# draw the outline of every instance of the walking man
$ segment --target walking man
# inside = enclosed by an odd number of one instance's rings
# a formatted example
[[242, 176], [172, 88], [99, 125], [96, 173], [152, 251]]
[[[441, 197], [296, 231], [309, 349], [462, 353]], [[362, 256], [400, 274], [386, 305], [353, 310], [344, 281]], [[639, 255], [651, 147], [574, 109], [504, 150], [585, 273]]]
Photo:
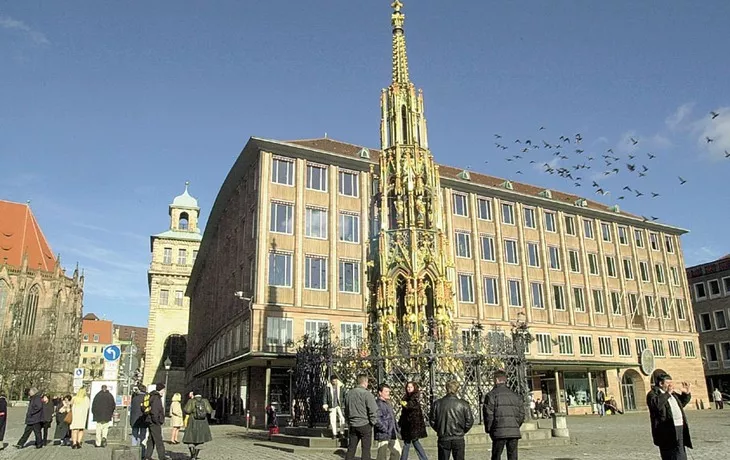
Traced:
[[525, 418], [525, 410], [523, 400], [506, 385], [507, 378], [505, 371], [495, 371], [495, 387], [485, 396], [484, 410], [485, 430], [492, 440], [492, 460], [500, 460], [505, 446], [507, 447], [507, 460], [518, 460], [518, 442], [521, 437], [520, 428]]
[[35, 445], [37, 449], [43, 447], [42, 436], [43, 414], [43, 405], [42, 396], [35, 387], [29, 390], [29, 396], [31, 397], [26, 414], [26, 427], [21, 437], [16, 445], [16, 448], [23, 448], [29, 437], [31, 432], [33, 432], [35, 437]]
[[333, 440], [337, 437], [338, 433], [343, 434], [343, 427], [345, 420], [341, 405], [344, 401], [344, 386], [339, 382], [338, 377], [332, 376], [330, 382], [325, 390], [323, 409], [329, 412], [329, 419]]
[[449, 460], [453, 455], [453, 460], [465, 460], [465, 435], [473, 425], [473, 416], [469, 403], [458, 397], [459, 383], [455, 381], [449, 381], [446, 385], [447, 395], [435, 402], [432, 409], [430, 420], [430, 424], [437, 434], [438, 460]]
[[108, 432], [116, 406], [115, 398], [108, 390], [107, 385], [102, 385], [101, 390], [95, 396], [92, 402], [92, 413], [96, 426], [95, 447], [105, 447], [107, 443], [107, 439]]
[[391, 388], [386, 384], [381, 384], [378, 390], [378, 398], [376, 402], [378, 409], [378, 419], [375, 428], [374, 438], [377, 443], [377, 460], [399, 460], [401, 456], [401, 447], [398, 440], [399, 433], [393, 408], [389, 401], [390, 399]]
[[371, 449], [373, 428], [377, 423], [377, 416], [378, 408], [374, 397], [368, 390], [368, 379], [367, 375], [361, 374], [357, 378], [358, 386], [347, 392], [345, 396], [345, 417], [349, 427], [349, 442], [345, 460], [354, 460], [358, 444], [362, 442], [361, 460], [371, 460]]
[[605, 415], [605, 394], [603, 390], [599, 388], [597, 391], [596, 396], [596, 402], [599, 416], [601, 416], [601, 417]]
[[156, 445], [159, 460], [165, 460], [165, 448], [162, 435], [162, 427], [165, 421], [165, 410], [160, 393], [166, 386], [161, 383], [156, 383], [156, 389], [150, 392], [148, 396], [149, 409], [147, 413], [147, 422], [149, 437], [145, 451], [147, 460], [152, 460], [152, 455]]
[[692, 448], [690, 434], [686, 416], [682, 408], [689, 403], [691, 396], [691, 385], [686, 382], [681, 382], [680, 393], [674, 392], [674, 384], [671, 377], [667, 374], [661, 374], [657, 379], [657, 385], [647, 394], [647, 403], [650, 413], [652, 437], [655, 445], [659, 447], [662, 460], [687, 460], [686, 447]]
[[720, 410], [723, 409], [724, 404], [723, 402], [723, 398], [722, 394], [718, 388], [715, 388], [713, 392], [713, 399], [715, 403], [716, 409]]

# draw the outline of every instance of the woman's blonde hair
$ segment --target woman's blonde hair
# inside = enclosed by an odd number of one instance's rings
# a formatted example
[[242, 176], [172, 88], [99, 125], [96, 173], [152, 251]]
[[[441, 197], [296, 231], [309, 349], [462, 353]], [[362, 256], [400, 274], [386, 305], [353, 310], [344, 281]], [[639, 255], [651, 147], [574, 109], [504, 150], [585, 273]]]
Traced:
[[181, 394], [179, 393], [175, 393], [172, 398], [172, 402], [177, 402], [181, 401]]
[[76, 395], [73, 399], [73, 401], [81, 401], [85, 399], [87, 395], [87, 393], [85, 387], [81, 387], [78, 391]]

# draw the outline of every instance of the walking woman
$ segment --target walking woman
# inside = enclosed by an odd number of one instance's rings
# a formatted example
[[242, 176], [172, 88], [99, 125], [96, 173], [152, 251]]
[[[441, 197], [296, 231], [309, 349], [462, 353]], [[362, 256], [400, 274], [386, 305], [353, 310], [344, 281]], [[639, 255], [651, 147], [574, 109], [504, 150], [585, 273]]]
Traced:
[[171, 424], [172, 428], [171, 441], [172, 444], [179, 444], [180, 442], [178, 438], [181, 429], [183, 425], [183, 412], [181, 404], [181, 393], [175, 393], [172, 398], [172, 402], [170, 408]]
[[6, 396], [4, 392], [0, 392], [0, 450], [3, 450], [5, 448], [4, 437], [6, 429], [7, 417], [7, 410], [8, 406]]
[[401, 401], [401, 413], [399, 423], [404, 446], [401, 456], [401, 460], [407, 460], [411, 444], [415, 449], [419, 460], [427, 460], [428, 458], [419, 440], [427, 437], [424, 415], [421, 407], [419, 387], [414, 381], [407, 382], [405, 394]]
[[185, 407], [185, 413], [189, 415], [188, 424], [185, 431], [183, 439], [183, 443], [187, 444], [191, 455], [191, 459], [197, 459], [200, 451], [199, 446], [212, 440], [212, 436], [210, 430], [207, 417], [213, 410], [211, 404], [199, 394], [196, 393], [193, 399], [189, 400]]
[[89, 413], [90, 401], [86, 393], [86, 389], [82, 387], [71, 401], [72, 411], [72, 418], [70, 426], [72, 442], [72, 449], [79, 449], [82, 447], [84, 431], [86, 429], [88, 413]]
[[70, 424], [69, 422], [71, 410], [71, 403], [72, 399], [71, 395], [66, 395], [61, 400], [56, 410], [56, 427], [54, 437], [54, 439], [59, 439], [62, 446], [70, 445]]

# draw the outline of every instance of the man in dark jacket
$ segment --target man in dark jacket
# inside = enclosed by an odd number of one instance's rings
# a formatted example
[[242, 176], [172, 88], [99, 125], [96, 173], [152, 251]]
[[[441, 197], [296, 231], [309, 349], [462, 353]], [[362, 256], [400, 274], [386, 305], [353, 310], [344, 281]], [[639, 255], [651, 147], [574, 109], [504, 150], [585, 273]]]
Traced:
[[473, 425], [473, 416], [469, 403], [458, 397], [459, 383], [455, 381], [449, 381], [446, 385], [447, 395], [435, 402], [431, 411], [430, 424], [437, 434], [438, 440], [438, 460], [448, 460], [452, 455], [454, 460], [465, 460], [465, 435]]
[[345, 417], [349, 427], [349, 442], [345, 460], [354, 460], [355, 454], [357, 449], [358, 443], [362, 442], [362, 447], [361, 460], [371, 460], [371, 447], [373, 426], [377, 425], [377, 417], [378, 407], [372, 394], [367, 389], [369, 381], [367, 375], [362, 374], [357, 377], [358, 386], [347, 392], [345, 399]]
[[51, 426], [55, 410], [53, 403], [50, 399], [48, 394], [44, 394], [42, 397], [43, 407], [42, 437], [42, 444], [47, 446], [49, 442], [48, 437], [48, 432]]
[[132, 429], [132, 446], [136, 446], [142, 444], [146, 437], [147, 431], [147, 424], [145, 419], [145, 415], [142, 411], [142, 404], [146, 395], [146, 389], [143, 385], [139, 385], [139, 387], [135, 388], [135, 392], [130, 404], [130, 413], [129, 415], [130, 425]]
[[115, 398], [108, 390], [107, 385], [102, 385], [101, 390], [94, 397], [91, 410], [96, 427], [95, 447], [105, 447], [107, 443], [107, 439], [108, 432], [116, 406]]
[[659, 447], [662, 460], [687, 460], [685, 447], [692, 448], [691, 438], [687, 421], [683, 408], [691, 399], [691, 388], [689, 383], [682, 381], [679, 394], [674, 392], [674, 386], [671, 376], [662, 373], [657, 379], [657, 385], [647, 394], [647, 404], [650, 413], [652, 437], [655, 445]]
[[518, 442], [521, 437], [520, 428], [525, 418], [525, 408], [523, 400], [506, 385], [507, 378], [505, 372], [498, 370], [495, 374], [495, 387], [485, 396], [484, 407], [485, 430], [492, 440], [492, 460], [500, 460], [505, 446], [507, 447], [507, 460], [518, 460]]
[[399, 436], [398, 427], [396, 423], [394, 411], [390, 401], [391, 388], [386, 384], [382, 384], [378, 389], [378, 398], [376, 402], [378, 409], [378, 415], [377, 422], [375, 426], [374, 438], [377, 443], [376, 449], [378, 460], [383, 460], [387, 459], [396, 460], [400, 459], [401, 453], [401, 447], [398, 440]]
[[26, 415], [26, 427], [21, 437], [16, 445], [16, 448], [23, 448], [29, 437], [31, 432], [33, 432], [35, 437], [35, 445], [37, 449], [43, 447], [42, 438], [43, 410], [43, 405], [42, 396], [36, 388], [30, 388], [29, 393], [30, 399]]
[[162, 427], [165, 421], [165, 410], [160, 393], [166, 386], [161, 383], [156, 383], [156, 389], [149, 393], [150, 412], [147, 415], [147, 424], [150, 436], [147, 442], [146, 455], [146, 460], [152, 460], [151, 456], [156, 446], [159, 460], [165, 460], [165, 448], [162, 435]]
[[[345, 422], [342, 406], [344, 403], [344, 386], [341, 384], [336, 376], [332, 376], [329, 383], [325, 389], [323, 401], [323, 409], [329, 412], [330, 427], [331, 427], [333, 439], [337, 437], [337, 434], [343, 432], [343, 426]], [[338, 427], [338, 420], [339, 422], [339, 430]]]

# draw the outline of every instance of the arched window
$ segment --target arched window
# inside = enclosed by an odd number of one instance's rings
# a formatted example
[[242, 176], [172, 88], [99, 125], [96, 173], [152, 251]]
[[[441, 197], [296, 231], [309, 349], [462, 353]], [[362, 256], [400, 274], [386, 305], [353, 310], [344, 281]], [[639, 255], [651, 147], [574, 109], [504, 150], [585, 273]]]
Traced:
[[408, 143], [408, 120], [407, 111], [405, 106], [402, 106], [402, 112], [401, 110], [402, 120], [402, 132], [403, 136], [402, 141], [404, 143]]
[[9, 300], [10, 292], [10, 288], [8, 284], [4, 281], [0, 279], [0, 328], [4, 321], [6, 309]]
[[186, 364], [186, 346], [187, 346], [185, 337], [181, 335], [172, 335], [167, 338], [164, 346], [164, 350], [162, 358], [163, 361], [169, 357], [172, 369], [184, 369]]
[[179, 227], [179, 230], [188, 230], [189, 224], [189, 217], [188, 213], [184, 212], [180, 214], [178, 229]]
[[36, 285], [31, 288], [26, 298], [23, 320], [21, 328], [21, 333], [24, 335], [32, 335], [35, 328], [35, 324], [37, 315], [37, 310], [40, 294], [39, 287]]

